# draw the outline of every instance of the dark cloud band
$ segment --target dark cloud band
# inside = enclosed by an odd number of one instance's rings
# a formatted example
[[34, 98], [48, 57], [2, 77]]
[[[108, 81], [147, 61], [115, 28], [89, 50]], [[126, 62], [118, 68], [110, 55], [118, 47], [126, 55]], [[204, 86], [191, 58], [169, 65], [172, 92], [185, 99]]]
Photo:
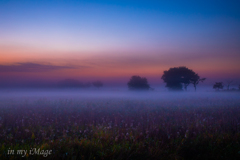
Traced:
[[34, 63], [29, 62], [25, 63], [18, 63], [11, 65], [0, 65], [0, 72], [43, 72], [55, 70], [68, 69], [85, 68], [87, 67], [85, 66], [63, 66], [49, 65]]

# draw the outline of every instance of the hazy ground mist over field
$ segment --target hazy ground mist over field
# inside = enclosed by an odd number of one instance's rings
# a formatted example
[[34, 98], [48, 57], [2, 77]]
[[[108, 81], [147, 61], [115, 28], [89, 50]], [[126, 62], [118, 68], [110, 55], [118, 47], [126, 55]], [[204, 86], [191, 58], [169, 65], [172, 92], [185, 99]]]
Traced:
[[[239, 159], [239, 154], [240, 120], [239, 116], [240, 112], [240, 91], [214, 91], [210, 92], [202, 91], [185, 91], [179, 92], [157, 91], [149, 91], [141, 92], [125, 90], [71, 90], [67, 89], [49, 90], [40, 90], [0, 90], [0, 144], [6, 144], [6, 148], [0, 147], [0, 152], [8, 152], [9, 148], [16, 150], [15, 146], [26, 150], [35, 146], [40, 147], [46, 145], [48, 150], [53, 150], [56, 152], [50, 155], [54, 159], [65, 159], [68, 152], [68, 157], [73, 157], [75, 152], [81, 154], [85, 157], [92, 155], [95, 157], [105, 157], [110, 156], [119, 158], [108, 158], [111, 159], [128, 159], [134, 152], [135, 158], [131, 159], [148, 159], [148, 157], [155, 157], [149, 159], [158, 159], [165, 156], [163, 159], [174, 159], [171, 157], [183, 157], [182, 159], [208, 159], [208, 157], [218, 157], [216, 159]], [[35, 160], [40, 156], [38, 155], [33, 155]], [[10, 159], [7, 154], [4, 159]], [[95, 158], [98, 159], [109, 159], [107, 158]], [[74, 152], [70, 151], [75, 148]]]
[[172, 92], [166, 91], [139, 91], [117, 90], [74, 90], [67, 89], [63, 90], [0, 90], [0, 101], [8, 100], [12, 101], [21, 101], [28, 100], [33, 101], [37, 100], [42, 99], [49, 101], [53, 100], [53, 101], [61, 99], [62, 100], [87, 100], [89, 101], [102, 99], [105, 100], [123, 100], [156, 101], [171, 102], [175, 101], [180, 102], [184, 105], [185, 101], [188, 105], [190, 100], [193, 105], [198, 105], [195, 103], [201, 102], [202, 106], [204, 102], [208, 102], [210, 101], [219, 104], [223, 101], [227, 101], [233, 103], [240, 103], [240, 92], [237, 91], [233, 92], [222, 92], [210, 91], [212, 92], [200, 91], [195, 92], [193, 91]]

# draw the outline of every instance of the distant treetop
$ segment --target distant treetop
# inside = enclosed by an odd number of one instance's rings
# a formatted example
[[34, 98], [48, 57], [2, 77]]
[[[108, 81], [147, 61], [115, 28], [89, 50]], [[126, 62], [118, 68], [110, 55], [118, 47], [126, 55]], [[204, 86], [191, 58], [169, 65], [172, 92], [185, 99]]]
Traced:
[[146, 78], [143, 77], [143, 78], [139, 76], [132, 76], [129, 82], [128, 83], [128, 88], [131, 90], [149, 90], [150, 88], [150, 87]]
[[195, 72], [191, 70], [186, 67], [182, 66], [183, 67], [177, 67], [171, 68], [167, 71], [164, 71], [164, 73], [162, 77], [160, 78], [166, 83], [166, 87], [168, 87], [170, 91], [171, 90], [182, 90], [183, 85], [184, 87], [184, 89], [187, 90], [188, 85], [192, 83], [194, 86], [196, 92], [196, 87], [199, 82], [203, 82], [206, 78], [200, 78]]
[[223, 82], [216, 82], [213, 86], [213, 88], [217, 90], [218, 92], [219, 89], [223, 89], [224, 85], [223, 87]]

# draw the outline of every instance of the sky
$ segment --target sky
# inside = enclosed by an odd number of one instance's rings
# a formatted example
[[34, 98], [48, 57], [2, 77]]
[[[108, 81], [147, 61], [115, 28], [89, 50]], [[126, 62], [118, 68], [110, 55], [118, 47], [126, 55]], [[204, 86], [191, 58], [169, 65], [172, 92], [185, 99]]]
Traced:
[[137, 75], [145, 77], [153, 84], [163, 84], [161, 78], [163, 71], [173, 67], [185, 66], [197, 73], [202, 77], [206, 77], [209, 83], [231, 79], [240, 84], [240, 2], [234, 0], [228, 1], [216, 0], [182, 1], [172, 0], [167, 1], [141, 0], [84, 0], [70, 0], [66, 1], [60, 0], [0, 0], [0, 79], [4, 82], [42, 80], [55, 81], [70, 78], [84, 81], [101, 80], [108, 83], [119, 84], [126, 84], [132, 75]]

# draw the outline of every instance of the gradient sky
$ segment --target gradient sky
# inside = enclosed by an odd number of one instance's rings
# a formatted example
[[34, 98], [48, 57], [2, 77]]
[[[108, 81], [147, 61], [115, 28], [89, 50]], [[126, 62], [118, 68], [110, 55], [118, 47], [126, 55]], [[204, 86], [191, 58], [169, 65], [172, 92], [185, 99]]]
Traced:
[[191, 69], [203, 77], [214, 80], [232, 79], [240, 80], [240, 1], [203, 0], [199, 1], [170, 0], [166, 2], [146, 0], [88, 0], [84, 1], [70, 0], [66, 1], [56, 0], [30, 0], [0, 0], [0, 78], [5, 80], [14, 79], [45, 79], [52, 80], [70, 78], [85, 80], [99, 79], [107, 81], [115, 81], [123, 84], [133, 75], [145, 76], [153, 83], [162, 83], [161, 78], [163, 71], [172, 67], [185, 66]]

